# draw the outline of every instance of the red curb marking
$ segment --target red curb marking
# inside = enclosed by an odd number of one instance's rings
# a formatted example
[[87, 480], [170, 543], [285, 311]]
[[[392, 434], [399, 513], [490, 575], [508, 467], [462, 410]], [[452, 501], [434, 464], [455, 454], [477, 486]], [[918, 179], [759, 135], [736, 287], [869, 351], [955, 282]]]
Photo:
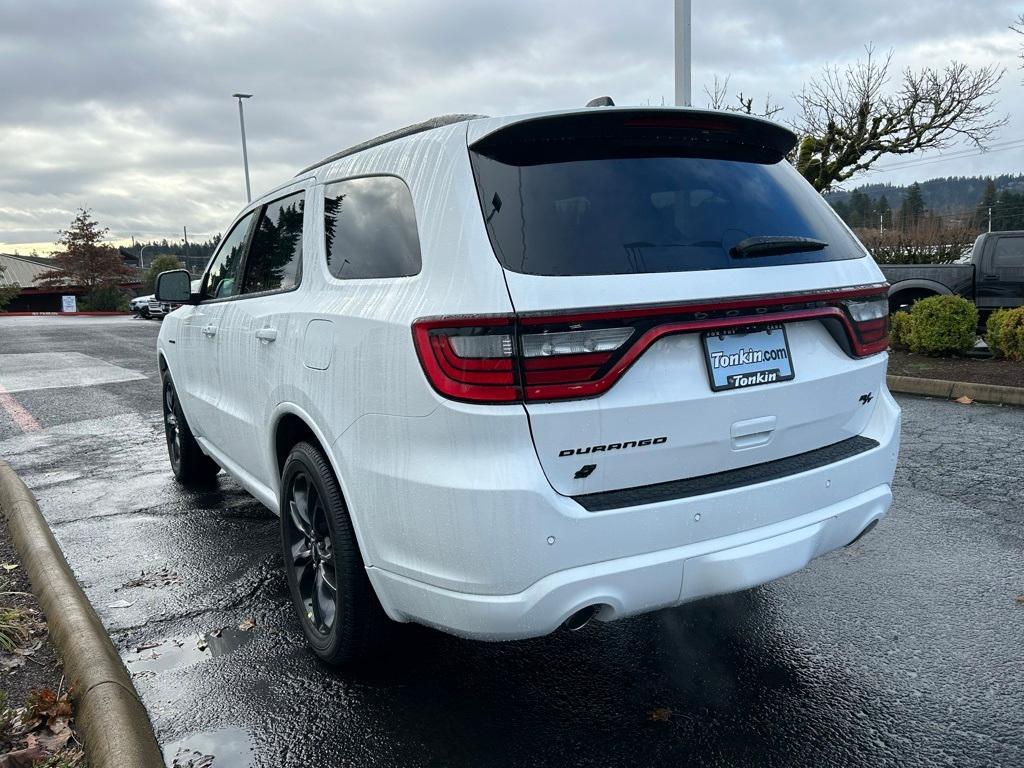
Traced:
[[36, 312], [0, 312], [0, 318], [7, 317], [31, 317], [54, 316], [131, 316], [131, 312], [95, 311], [65, 312], [55, 312], [38, 311]]
[[0, 404], [24, 433], [34, 432], [40, 430], [41, 426], [35, 418], [23, 407], [15, 400], [13, 396], [0, 386]]

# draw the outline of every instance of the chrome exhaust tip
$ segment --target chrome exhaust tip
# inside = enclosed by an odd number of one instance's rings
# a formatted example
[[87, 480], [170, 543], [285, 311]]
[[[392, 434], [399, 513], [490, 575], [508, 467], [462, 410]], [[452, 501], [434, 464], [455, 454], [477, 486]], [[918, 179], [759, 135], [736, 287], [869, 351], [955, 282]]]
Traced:
[[571, 615], [563, 624], [565, 628], [571, 631], [578, 631], [588, 624], [596, 615], [602, 606], [598, 604], [583, 607]]

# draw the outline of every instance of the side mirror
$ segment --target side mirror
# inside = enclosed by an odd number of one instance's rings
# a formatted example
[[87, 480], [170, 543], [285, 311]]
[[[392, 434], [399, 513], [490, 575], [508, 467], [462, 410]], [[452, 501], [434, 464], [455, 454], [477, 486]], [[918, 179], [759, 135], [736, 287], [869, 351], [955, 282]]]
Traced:
[[188, 304], [192, 303], [191, 282], [191, 275], [187, 270], [181, 269], [162, 272], [157, 276], [155, 293], [157, 301], [178, 304]]

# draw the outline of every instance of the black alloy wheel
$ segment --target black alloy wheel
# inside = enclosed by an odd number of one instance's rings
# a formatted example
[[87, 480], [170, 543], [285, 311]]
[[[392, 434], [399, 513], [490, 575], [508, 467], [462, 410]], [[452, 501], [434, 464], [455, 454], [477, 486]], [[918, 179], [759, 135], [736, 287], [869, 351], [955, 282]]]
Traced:
[[305, 471], [300, 470], [293, 473], [287, 493], [288, 507], [284, 512], [287, 517], [284, 527], [285, 544], [289, 559], [288, 565], [292, 570], [299, 594], [303, 612], [308, 622], [320, 635], [329, 636], [338, 615], [338, 575], [334, 560], [334, 548], [323, 499]]
[[378, 656], [384, 645], [390, 623], [379, 602], [370, 583], [345, 502], [331, 466], [319, 448], [311, 443], [300, 442], [292, 449], [284, 463], [279, 501], [282, 548], [287, 579], [293, 604], [310, 647], [324, 661], [334, 666], [350, 667]]
[[214, 479], [220, 469], [219, 465], [204, 453], [196, 441], [183, 413], [174, 384], [166, 369], [162, 373], [163, 393], [162, 404], [164, 427], [169, 459], [173, 473], [178, 481], [187, 486], [208, 486]]

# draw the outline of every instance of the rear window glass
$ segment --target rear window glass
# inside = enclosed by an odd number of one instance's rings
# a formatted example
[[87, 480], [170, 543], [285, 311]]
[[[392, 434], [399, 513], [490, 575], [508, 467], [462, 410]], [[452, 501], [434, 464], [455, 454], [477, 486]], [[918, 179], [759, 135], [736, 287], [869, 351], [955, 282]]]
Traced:
[[405, 182], [395, 176], [372, 176], [331, 183], [325, 186], [325, 248], [329, 270], [334, 277], [344, 279], [404, 277], [418, 274], [421, 266], [421, 255], [414, 207], [410, 191]]
[[997, 240], [994, 255], [994, 267], [1024, 267], [1024, 237], [1001, 237]]
[[[515, 272], [542, 275], [598, 275], [690, 271], [795, 264], [860, 258], [863, 250], [820, 197], [785, 160], [769, 163], [698, 157], [635, 157], [586, 159], [515, 166], [474, 152], [472, 156], [483, 213], [495, 252], [503, 266]], [[829, 246], [818, 250], [740, 258], [730, 255], [730, 250], [742, 240], [762, 236], [802, 237], [825, 241]]]

